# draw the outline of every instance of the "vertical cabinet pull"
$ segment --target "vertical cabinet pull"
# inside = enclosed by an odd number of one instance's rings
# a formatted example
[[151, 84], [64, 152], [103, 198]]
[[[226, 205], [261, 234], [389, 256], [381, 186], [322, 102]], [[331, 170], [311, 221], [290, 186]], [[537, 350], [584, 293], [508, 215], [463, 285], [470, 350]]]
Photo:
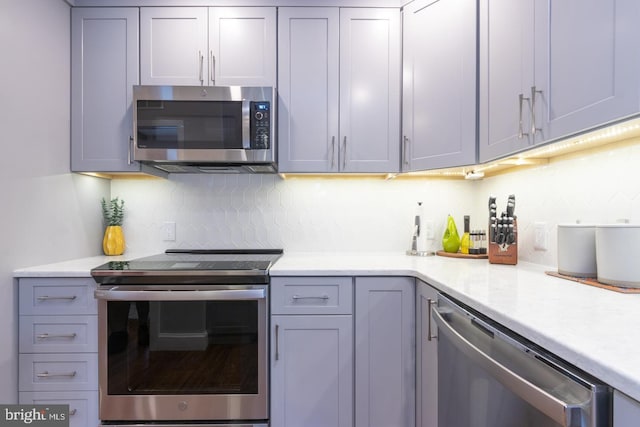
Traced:
[[279, 360], [279, 326], [277, 323], [275, 326], [275, 359], [276, 361]]
[[536, 110], [535, 106], [536, 102], [536, 94], [542, 94], [542, 91], [538, 90], [537, 90], [536, 86], [532, 86], [531, 89], [531, 132], [532, 136], [535, 136], [537, 131], [541, 131], [542, 129], [536, 127]]
[[132, 160], [133, 142], [133, 136], [130, 136], [129, 140], [128, 151], [128, 165], [130, 165], [132, 164]]
[[336, 137], [334, 136], [332, 136], [331, 147], [331, 170], [333, 170], [335, 166], [335, 141]]
[[199, 79], [201, 83], [201, 85], [204, 85], [203, 69], [204, 63], [204, 59], [203, 55], [201, 51], [200, 50], [198, 54], [199, 56]]
[[215, 66], [216, 62], [215, 57], [212, 50], [211, 52], [210, 50], [211, 62], [211, 71], [210, 75], [211, 77], [212, 85], [215, 86], [215, 79], [216, 81], [215, 72]]
[[408, 156], [408, 152], [409, 138], [405, 135], [403, 138], [403, 160], [404, 164], [408, 166], [409, 164]]
[[343, 141], [343, 156], [342, 163], [343, 163], [342, 168], [343, 172], [346, 167], [346, 160], [347, 154], [346, 156], [347, 150], [347, 136], [344, 136]]
[[518, 138], [521, 139], [526, 135], [530, 135], [529, 134], [524, 132], [523, 129], [523, 103], [525, 100], [529, 102], [530, 98], [526, 97], [525, 98], [523, 94], [519, 94], [519, 123]]
[[437, 302], [429, 298], [428, 300], [427, 298], [428, 308], [428, 323], [427, 340], [430, 341], [437, 338], [437, 334], [432, 334], [431, 332], [432, 328], [431, 323], [432, 325], [432, 307], [437, 304]]

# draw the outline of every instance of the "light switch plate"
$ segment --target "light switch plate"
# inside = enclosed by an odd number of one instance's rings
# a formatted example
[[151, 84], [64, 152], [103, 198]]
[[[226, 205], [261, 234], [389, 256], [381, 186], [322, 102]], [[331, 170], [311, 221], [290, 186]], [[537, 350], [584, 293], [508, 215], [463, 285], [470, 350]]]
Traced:
[[172, 221], [166, 221], [163, 225], [163, 241], [175, 241], [176, 239], [176, 223]]
[[534, 250], [543, 251], [548, 250], [547, 222], [534, 222]]

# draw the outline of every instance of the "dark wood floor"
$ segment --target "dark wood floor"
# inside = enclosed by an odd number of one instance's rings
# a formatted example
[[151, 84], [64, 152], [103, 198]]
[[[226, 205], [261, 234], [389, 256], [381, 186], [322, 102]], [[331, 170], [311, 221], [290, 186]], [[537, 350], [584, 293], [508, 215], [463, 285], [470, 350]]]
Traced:
[[249, 394], [258, 392], [258, 349], [256, 336], [243, 336], [224, 340], [227, 344], [220, 344], [216, 337], [210, 337], [208, 347], [203, 351], [150, 351], [148, 345], [139, 345], [138, 340], [138, 328], [135, 321], [129, 321], [128, 340], [125, 350], [109, 356], [109, 394], [200, 394], [204, 393], [221, 394]]

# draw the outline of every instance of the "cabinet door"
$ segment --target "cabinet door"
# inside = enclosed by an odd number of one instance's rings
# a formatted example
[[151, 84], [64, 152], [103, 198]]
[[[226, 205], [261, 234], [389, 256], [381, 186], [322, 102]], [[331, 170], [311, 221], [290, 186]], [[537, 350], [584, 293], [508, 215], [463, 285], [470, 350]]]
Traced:
[[415, 419], [415, 279], [406, 277], [385, 277], [383, 278], [356, 278], [355, 295], [355, 426], [362, 427], [414, 426]]
[[640, 3], [635, 0], [567, 0], [556, 2], [538, 2], [545, 6], [536, 14], [536, 41], [541, 41], [536, 47], [536, 81], [549, 77], [548, 93], [539, 94], [539, 100], [548, 104], [547, 117], [539, 117], [537, 125], [547, 127], [546, 139], [554, 139], [582, 131], [636, 113], [640, 105], [639, 93], [640, 57], [629, 52], [640, 52], [640, 28], [637, 24], [640, 17]]
[[[480, 99], [479, 153], [481, 162], [501, 157], [526, 148], [534, 143], [530, 130], [530, 96], [531, 88], [534, 84], [534, 0], [515, 1], [511, 0], [481, 0], [479, 13], [480, 31], [480, 67], [479, 71]], [[540, 84], [539, 90], [544, 90]]]
[[210, 72], [206, 80], [212, 85], [276, 86], [276, 9], [271, 7], [214, 7], [209, 9], [209, 68]]
[[379, 9], [357, 8], [357, 9], [340, 9], [340, 128], [339, 169], [343, 172], [397, 172], [399, 168], [400, 138], [400, 73], [401, 65], [400, 12], [396, 9]]
[[279, 95], [278, 118], [279, 163], [278, 168], [280, 172], [323, 172], [338, 171], [339, 130], [338, 126], [339, 104], [339, 13], [337, 8], [289, 8], [285, 7], [278, 10], [278, 91]]
[[634, 427], [638, 425], [638, 421], [640, 418], [640, 403], [632, 399], [619, 391], [614, 390], [613, 407], [614, 412], [613, 419], [613, 427]]
[[140, 69], [140, 80], [142, 85], [203, 85], [207, 79], [208, 73], [207, 37], [208, 33], [207, 9], [203, 7], [199, 8], [187, 7], [142, 7], [140, 11]]
[[351, 427], [353, 423], [353, 338], [352, 316], [345, 315], [335, 316], [281, 316], [272, 316], [271, 349], [271, 427]]
[[139, 164], [130, 162], [129, 146], [132, 135], [132, 86], [138, 84], [138, 8], [72, 8], [71, 37], [71, 170], [75, 172], [131, 172], [140, 170]]
[[[418, 0], [404, 7], [403, 103], [403, 171], [411, 171], [458, 166], [472, 164], [476, 161], [476, 94], [477, 42], [476, 23], [477, 9], [475, 0]], [[441, 38], [446, 33], [446, 44]]]
[[422, 282], [418, 281], [416, 285], [416, 400], [416, 427], [438, 427], [437, 411], [438, 407], [437, 354], [437, 339], [435, 335], [436, 328], [431, 319], [431, 302], [436, 303], [438, 293], [434, 288]]

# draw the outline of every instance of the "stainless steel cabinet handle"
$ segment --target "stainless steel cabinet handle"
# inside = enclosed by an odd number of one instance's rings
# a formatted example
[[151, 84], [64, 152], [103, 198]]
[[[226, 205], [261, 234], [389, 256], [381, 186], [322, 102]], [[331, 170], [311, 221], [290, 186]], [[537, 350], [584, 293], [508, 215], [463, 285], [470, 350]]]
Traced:
[[333, 170], [335, 166], [335, 136], [332, 136], [331, 149], [331, 170]]
[[276, 361], [279, 360], [279, 326], [277, 323], [275, 326], [275, 359]]
[[133, 164], [132, 163], [132, 159], [133, 141], [133, 136], [130, 136], [129, 140], [128, 151], [128, 158], [127, 160], [129, 165]]
[[198, 54], [199, 56], [199, 79], [201, 83], [201, 85], [204, 85], [203, 70], [204, 62], [204, 58], [201, 51], [200, 50]]
[[159, 290], [134, 290], [134, 288], [123, 286], [117, 286], [107, 290], [99, 289], [94, 292], [96, 299], [111, 301], [189, 301], [212, 300], [243, 300], [266, 299], [266, 289], [214, 290], [195, 290], [191, 291]]
[[46, 296], [38, 296], [37, 299], [39, 301], [59, 300], [65, 300], [72, 301], [78, 298], [76, 297], [78, 296], [48, 296], [44, 295]]
[[409, 164], [408, 156], [408, 152], [409, 138], [406, 136], [404, 136], [403, 139], [403, 156], [404, 164], [408, 166]]
[[343, 141], [343, 159], [342, 164], [343, 162], [342, 171], [343, 169], [343, 172], [346, 167], [347, 148], [347, 136], [344, 136]]
[[428, 327], [427, 336], [427, 340], [430, 341], [437, 338], [437, 334], [432, 335], [431, 330], [432, 332], [432, 307], [438, 303], [430, 298], [428, 300], [427, 298], [428, 308], [428, 324], [427, 329]]
[[77, 334], [76, 333], [66, 334], [57, 334], [41, 333], [43, 334], [39, 334], [35, 337], [38, 339], [59, 339], [61, 338], [72, 339], [76, 338]]
[[535, 110], [536, 98], [536, 94], [542, 94], [542, 91], [536, 89], [536, 86], [532, 86], [531, 89], [531, 132], [532, 136], [535, 136], [537, 131], [541, 131], [542, 129], [536, 127], [536, 115]]
[[50, 378], [63, 377], [67, 377], [71, 378], [76, 376], [77, 372], [76, 371], [65, 373], [50, 373], [47, 371], [41, 373], [38, 373], [36, 376], [39, 378]]
[[581, 425], [580, 419], [583, 403], [566, 403], [528, 381], [495, 360], [481, 350], [456, 331], [442, 316], [438, 310], [433, 310], [434, 319], [440, 330], [456, 347], [485, 370], [494, 378], [515, 394], [519, 396], [526, 402], [536, 408], [563, 427], [569, 427]]
[[294, 302], [298, 300], [315, 299], [328, 300], [330, 297], [328, 295], [316, 296], [302, 296], [294, 295], [291, 297]]
[[519, 94], [519, 123], [518, 138], [521, 139], [526, 135], [529, 135], [523, 131], [523, 101], [529, 101], [529, 98], [525, 98], [523, 94]]
[[211, 59], [211, 73], [210, 73], [212, 84], [213, 85], [215, 86], [215, 79], [216, 81], [215, 74], [215, 65], [216, 63], [214, 54], [213, 56], [213, 51], [210, 51]]

